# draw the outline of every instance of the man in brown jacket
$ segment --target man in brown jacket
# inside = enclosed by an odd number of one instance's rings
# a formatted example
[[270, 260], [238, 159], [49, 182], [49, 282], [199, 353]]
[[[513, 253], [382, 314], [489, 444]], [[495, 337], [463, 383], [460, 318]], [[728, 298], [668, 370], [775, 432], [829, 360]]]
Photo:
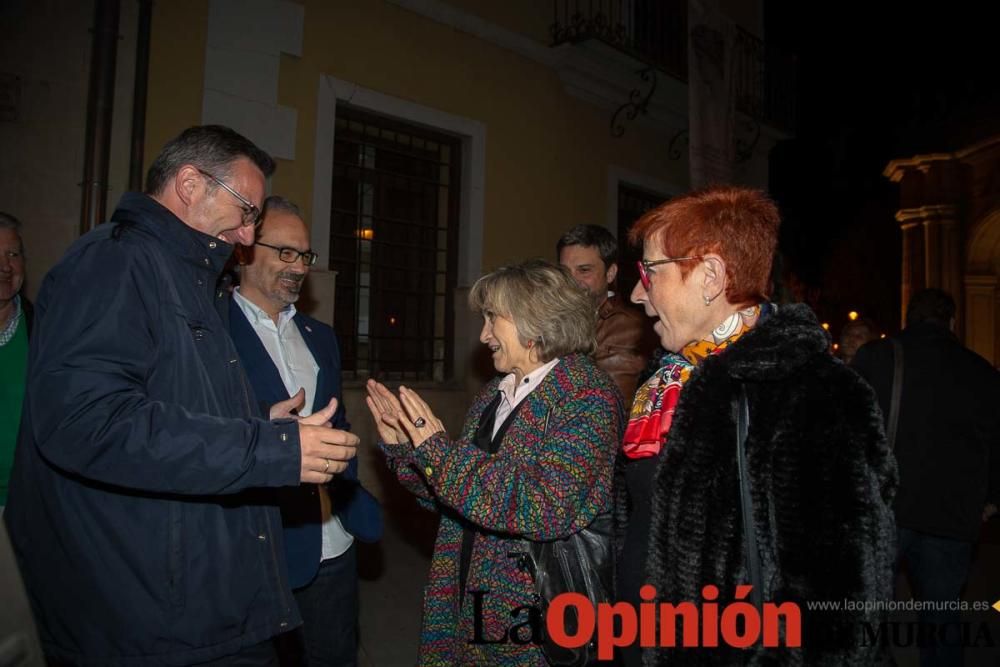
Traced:
[[556, 247], [559, 263], [570, 271], [574, 279], [592, 295], [598, 312], [596, 363], [611, 376], [622, 393], [626, 410], [630, 409], [640, 375], [656, 343], [647, 318], [639, 311], [630, 307], [611, 290], [617, 274], [617, 243], [615, 237], [606, 228], [594, 225], [580, 224], [567, 231], [559, 240]]

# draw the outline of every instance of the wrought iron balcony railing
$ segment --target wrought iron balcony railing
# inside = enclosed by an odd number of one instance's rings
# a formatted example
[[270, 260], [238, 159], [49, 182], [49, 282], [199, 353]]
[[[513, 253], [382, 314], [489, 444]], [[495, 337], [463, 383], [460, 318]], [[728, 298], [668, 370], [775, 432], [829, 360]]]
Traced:
[[[553, 22], [550, 27], [553, 45], [599, 40], [681, 81], [687, 82], [688, 25], [686, 0], [553, 0]], [[737, 109], [758, 121], [788, 131], [794, 131], [796, 119], [795, 98], [795, 59], [768, 46], [762, 40], [739, 27], [735, 39], [734, 69], [736, 102]]]
[[739, 27], [735, 36], [734, 66], [736, 109], [761, 122], [783, 130], [794, 131], [796, 122], [795, 89], [796, 70], [794, 57], [769, 46], [757, 37]]
[[681, 80], [686, 80], [687, 66], [687, 14], [686, 1], [662, 0], [553, 0], [554, 16], [550, 29], [554, 45], [597, 39], [651, 65]]

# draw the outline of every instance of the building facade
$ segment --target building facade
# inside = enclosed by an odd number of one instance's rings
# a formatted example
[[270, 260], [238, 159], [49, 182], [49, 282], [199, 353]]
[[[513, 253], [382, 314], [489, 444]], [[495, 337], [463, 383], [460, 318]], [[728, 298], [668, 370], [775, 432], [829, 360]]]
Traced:
[[[145, 168], [165, 142], [190, 125], [216, 123], [231, 126], [269, 151], [279, 163], [268, 189], [302, 204], [319, 259], [299, 307], [335, 327], [342, 345], [348, 415], [365, 442], [374, 437], [363, 402], [363, 379], [373, 376], [418, 387], [451, 428], [459, 427], [472, 389], [483, 380], [479, 316], [466, 308], [467, 290], [482, 273], [507, 262], [538, 256], [554, 259], [554, 243], [565, 229], [582, 222], [606, 225], [620, 237], [641, 212], [688, 187], [687, 1], [617, 0], [605, 3], [457, 0], [177, 0], [151, 3], [111, 0], [39, 3], [15, 0], [0, 7], [10, 38], [0, 45], [1, 140], [8, 158], [0, 162], [0, 206], [26, 221], [29, 296], [35, 293], [43, 276], [80, 232], [80, 200], [89, 68], [95, 7], [115, 3], [119, 11], [109, 178], [102, 188], [110, 211], [128, 186], [129, 143], [141, 141]], [[769, 150], [789, 132], [791, 91], [764, 49], [761, 3], [727, 0], [715, 5], [732, 25], [734, 38], [717, 52], [730, 64], [735, 100], [735, 181], [767, 188]], [[141, 4], [151, 6], [145, 129], [137, 138], [132, 125], [136, 55], [145, 44], [136, 23]], [[620, 292], [632, 289], [626, 265]]]
[[957, 303], [956, 332], [966, 345], [996, 366], [1000, 363], [1000, 331], [997, 326], [1000, 309], [1000, 292], [997, 288], [1000, 277], [1000, 134], [953, 152], [926, 154], [894, 160], [885, 168], [884, 175], [900, 187], [900, 203], [896, 218], [902, 232], [901, 301], [904, 307], [913, 292], [924, 287], [940, 288], [952, 294]]

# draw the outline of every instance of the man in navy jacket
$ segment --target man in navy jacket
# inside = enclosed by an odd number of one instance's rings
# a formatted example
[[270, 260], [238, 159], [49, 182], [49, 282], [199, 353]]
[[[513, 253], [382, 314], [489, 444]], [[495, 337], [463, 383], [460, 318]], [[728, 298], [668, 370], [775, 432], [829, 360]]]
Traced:
[[[309, 234], [297, 206], [284, 198], [272, 196], [265, 200], [262, 224], [253, 248], [240, 248], [241, 279], [230, 303], [230, 331], [258, 400], [270, 405], [295, 396], [301, 416], [321, 410], [333, 397], [338, 403], [332, 422], [336, 429], [349, 430], [341, 398], [340, 356], [335, 334], [329, 326], [295, 311], [294, 304], [316, 255], [309, 248]], [[358, 483], [356, 458], [342, 475], [327, 485], [305, 484], [279, 492], [289, 577], [304, 623], [302, 628], [282, 636], [278, 642], [285, 664], [346, 666], [356, 664], [357, 580], [355, 537], [364, 541], [377, 541], [381, 532], [380, 511], [376, 501]]]
[[111, 220], [79, 238], [46, 277], [38, 297], [30, 347], [27, 387], [5, 518], [37, 622], [43, 649], [51, 663], [107, 667], [116, 665], [273, 664], [276, 658], [271, 638], [301, 624], [287, 580], [279, 512], [273, 501], [273, 488], [328, 482], [354, 454], [357, 436], [321, 425], [333, 415], [324, 410], [311, 420], [263, 420], [228, 331], [228, 295], [216, 282], [236, 243], [251, 243], [273, 160], [250, 141], [224, 126], [191, 127], [166, 145], [149, 169], [145, 194], [126, 193]]

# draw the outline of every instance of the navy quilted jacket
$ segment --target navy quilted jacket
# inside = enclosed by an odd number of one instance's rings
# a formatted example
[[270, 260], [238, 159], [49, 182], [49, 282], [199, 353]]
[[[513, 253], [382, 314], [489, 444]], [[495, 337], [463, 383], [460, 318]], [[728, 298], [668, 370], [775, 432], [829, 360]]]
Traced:
[[298, 485], [300, 460], [297, 425], [290, 421], [271, 422], [255, 418], [256, 403], [227, 330], [226, 296], [216, 285], [232, 246], [193, 230], [148, 196], [125, 194], [112, 220], [80, 238], [46, 277], [37, 302], [29, 364], [27, 394], [5, 518], [35, 612], [45, 653], [56, 660], [86, 665], [183, 665], [214, 659], [259, 642], [301, 623], [286, 580], [280, 518], [270, 487]]

